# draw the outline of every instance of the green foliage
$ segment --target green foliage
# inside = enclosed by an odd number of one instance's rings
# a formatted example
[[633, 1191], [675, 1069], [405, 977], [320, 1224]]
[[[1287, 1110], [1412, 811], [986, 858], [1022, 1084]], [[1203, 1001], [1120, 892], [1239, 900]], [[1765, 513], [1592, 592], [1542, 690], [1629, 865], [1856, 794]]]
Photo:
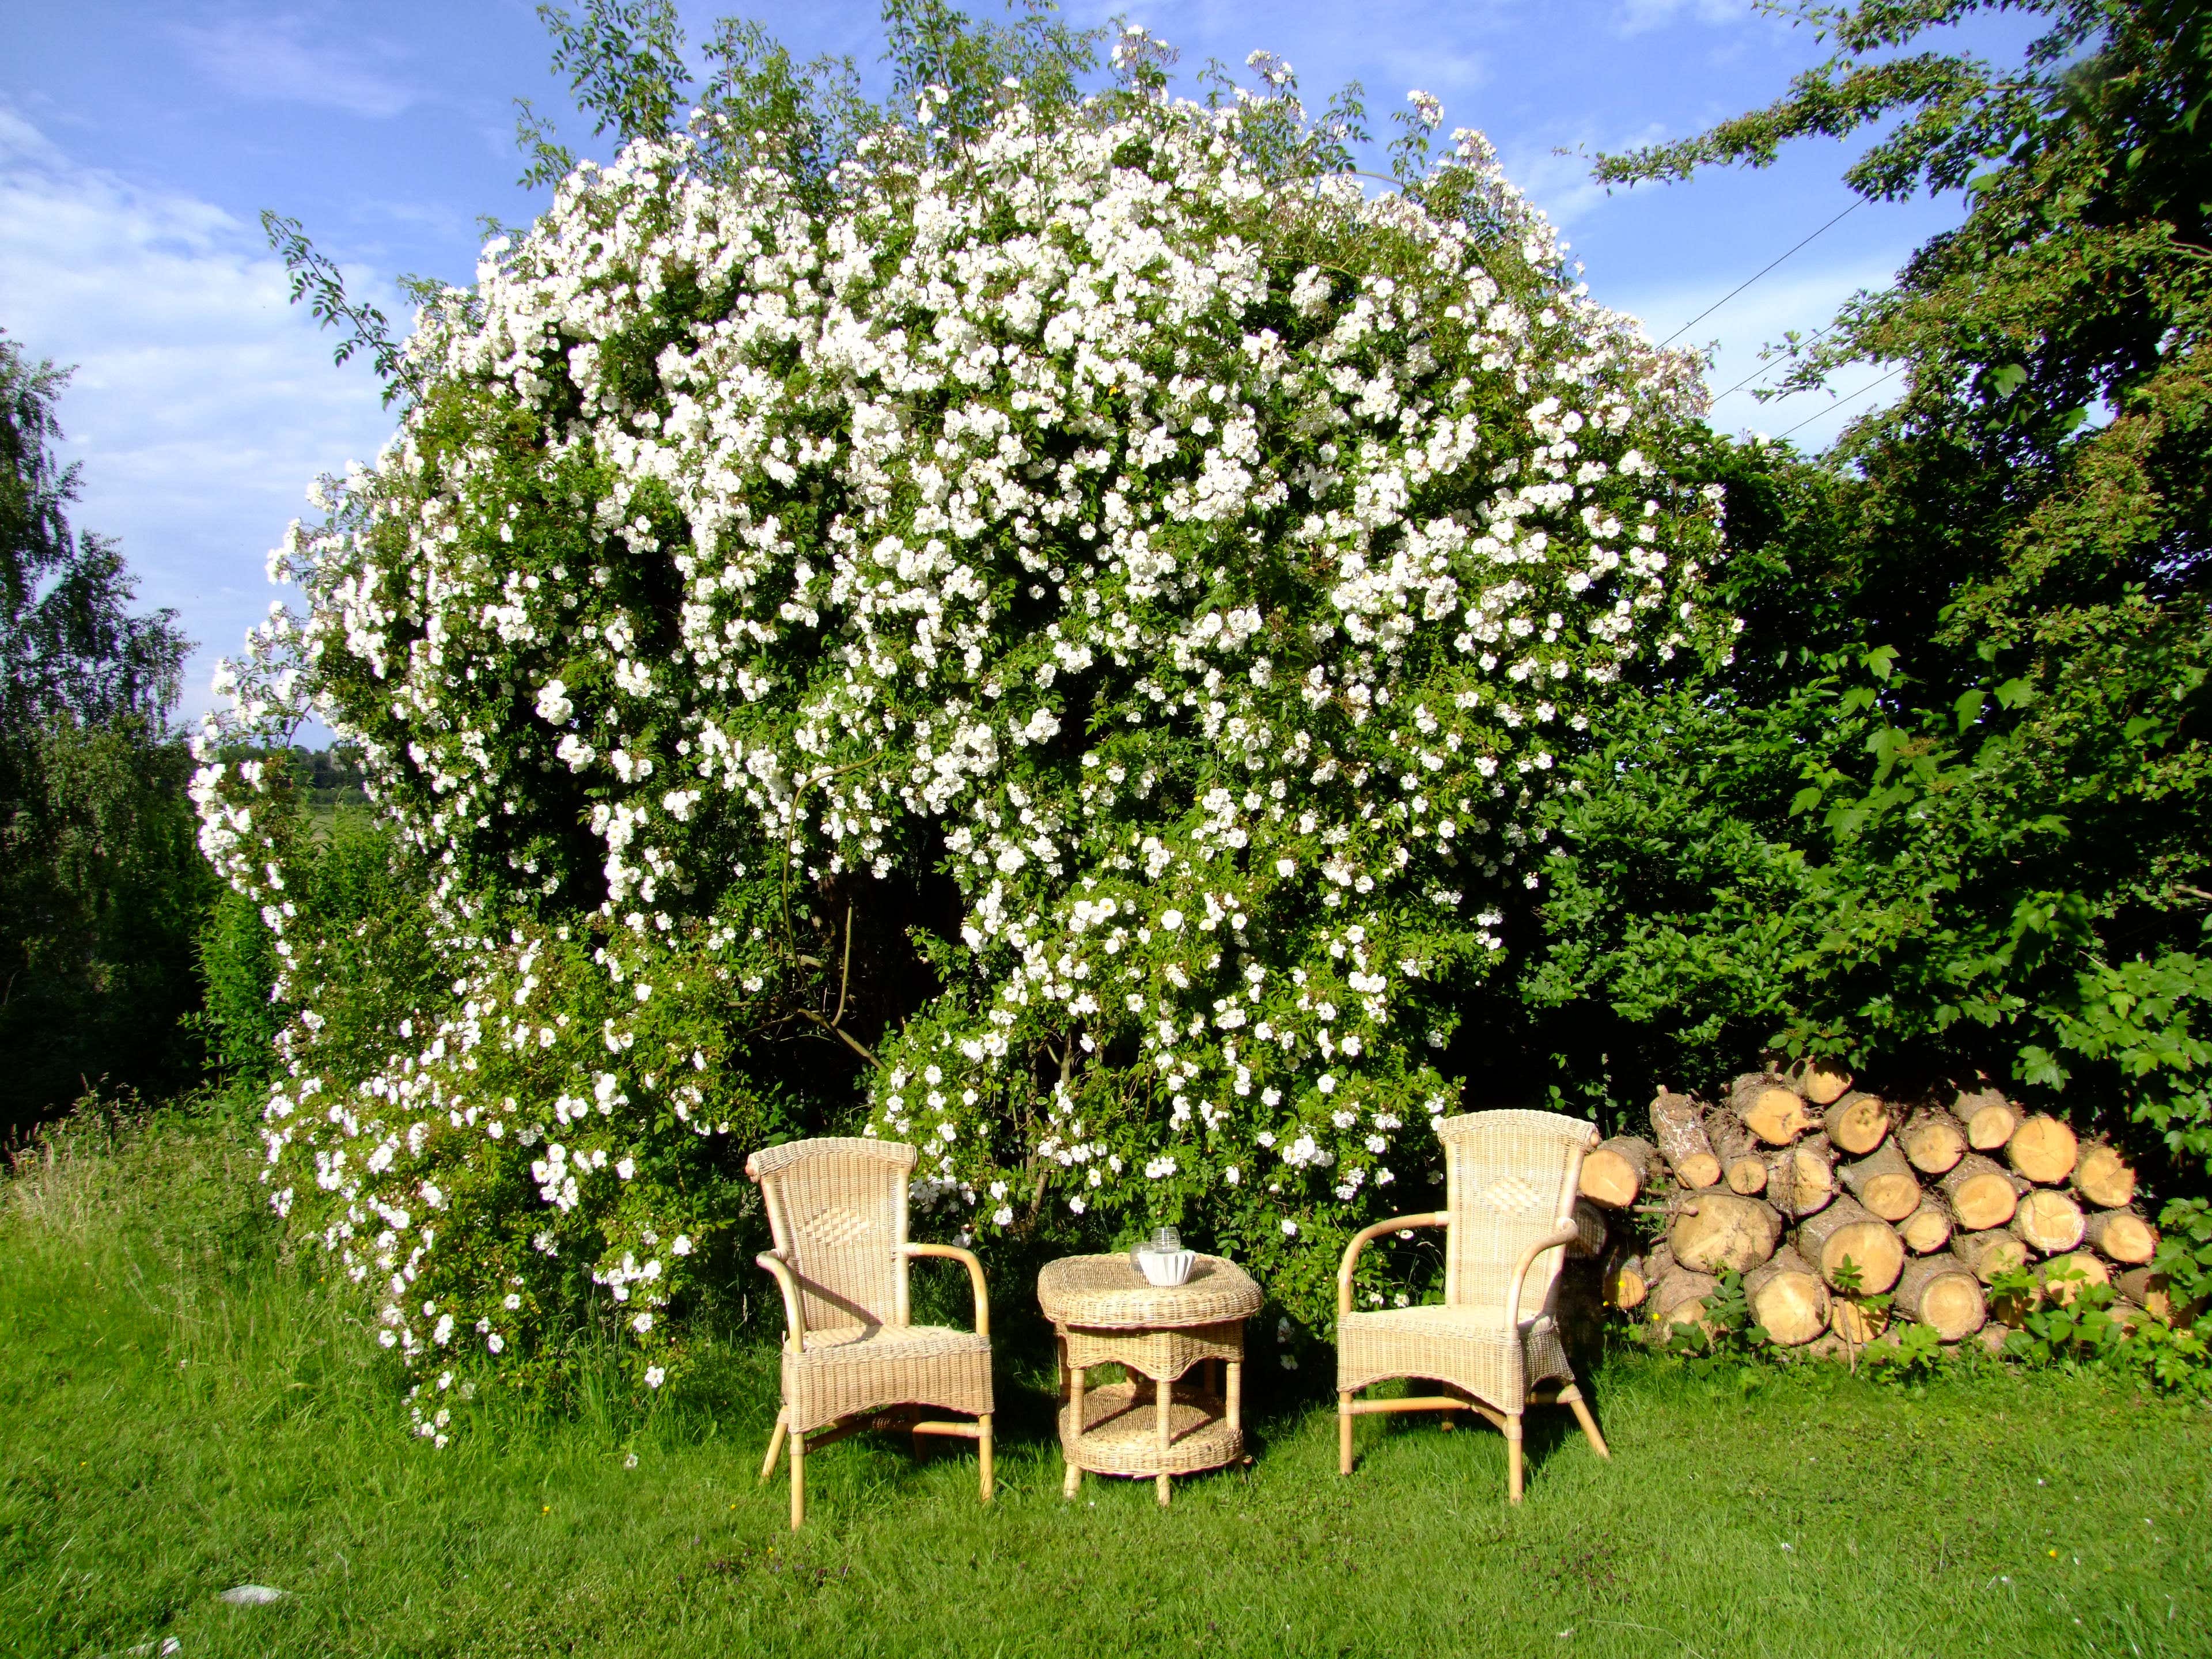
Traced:
[[1733, 161], [1764, 167], [1786, 142], [1891, 123], [1846, 177], [1871, 200], [1972, 185], [1966, 222], [1920, 249], [1889, 290], [1859, 297], [1796, 359], [1782, 389], [1821, 386], [1844, 364], [1904, 363], [1907, 390], [1895, 407], [1861, 418], [1817, 465], [1757, 445], [1722, 459], [1735, 556], [1722, 581], [1744, 632], [1696, 684], [1633, 699], [1551, 809], [1564, 852], [1520, 989], [1529, 1048], [1559, 1055], [1569, 1095], [1628, 1091], [1680, 1067], [1724, 1076], [1764, 1048], [1840, 1058], [1903, 1092], [1984, 1073], [2135, 1145], [2159, 1189], [2202, 1190], [2212, 1148], [2206, 948], [2212, 841], [2212, 636], [2206, 614], [2212, 264], [2203, 254], [2212, 166], [2195, 129], [2212, 73], [2202, 7], [2055, 0], [2021, 7], [2050, 22], [2016, 71], [1942, 52], [1897, 53], [1978, 4], [1884, 3], [1807, 12], [1838, 47], [1778, 103], [1692, 139], [1606, 160], [1600, 177], [1624, 184]]
[[0, 1131], [26, 1125], [63, 1108], [93, 1082], [149, 1088], [173, 1087], [190, 1077], [196, 1056], [178, 1022], [194, 1003], [191, 942], [213, 887], [193, 846], [194, 820], [183, 786], [189, 759], [164, 728], [186, 646], [170, 612], [132, 613], [133, 585], [114, 543], [69, 525], [77, 474], [58, 462], [56, 403], [68, 376], [50, 363], [32, 364], [15, 343], [0, 337], [0, 1050], [9, 1060], [0, 1086]]

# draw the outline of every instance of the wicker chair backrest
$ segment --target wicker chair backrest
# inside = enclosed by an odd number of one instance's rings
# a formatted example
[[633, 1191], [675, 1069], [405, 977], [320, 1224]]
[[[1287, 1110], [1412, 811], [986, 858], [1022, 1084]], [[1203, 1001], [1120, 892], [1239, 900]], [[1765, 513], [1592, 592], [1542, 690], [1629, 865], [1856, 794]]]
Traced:
[[876, 1326], [903, 1327], [909, 1323], [908, 1262], [900, 1247], [907, 1242], [908, 1182], [918, 1155], [912, 1146], [860, 1138], [836, 1137], [788, 1143], [757, 1152], [747, 1162], [747, 1172], [762, 1188], [775, 1248], [798, 1280], [808, 1331]]
[[[1555, 1231], [1571, 1214], [1582, 1158], [1598, 1139], [1594, 1125], [1565, 1115], [1534, 1110], [1499, 1109], [1468, 1114], [1440, 1121], [1437, 1128], [1446, 1152], [1448, 1230], [1446, 1254], [1446, 1302], [1450, 1304], [1503, 1309], [1515, 1267], [1527, 1248]], [[1564, 1258], [1564, 1248], [1553, 1247], [1539, 1258], [1524, 1283], [1519, 1306], [1522, 1318], [1547, 1309]]]

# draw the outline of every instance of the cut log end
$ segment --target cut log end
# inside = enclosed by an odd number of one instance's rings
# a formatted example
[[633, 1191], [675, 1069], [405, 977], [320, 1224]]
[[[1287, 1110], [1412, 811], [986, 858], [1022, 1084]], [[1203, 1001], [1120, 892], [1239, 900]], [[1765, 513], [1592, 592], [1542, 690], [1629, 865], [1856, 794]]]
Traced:
[[1698, 1273], [1746, 1272], [1766, 1261], [1775, 1251], [1781, 1232], [1781, 1218], [1770, 1206], [1758, 1200], [1717, 1192], [1703, 1194], [1673, 1220], [1668, 1238], [1675, 1259], [1682, 1267]]
[[1875, 1096], [1855, 1090], [1840, 1097], [1826, 1113], [1825, 1127], [1829, 1139], [1839, 1151], [1861, 1158], [1875, 1151], [1889, 1131], [1891, 1118], [1887, 1104]]
[[2018, 1205], [2018, 1192], [2008, 1175], [1990, 1158], [1971, 1153], [1941, 1180], [1940, 1185], [1960, 1227], [1972, 1232], [2005, 1226], [2012, 1218]]
[[1923, 1196], [1916, 1211], [1895, 1224], [1907, 1249], [1916, 1255], [1923, 1255], [1942, 1250], [1950, 1240], [1954, 1228], [1949, 1212], [1940, 1204]]
[[1723, 1168], [1710, 1143], [1698, 1103], [1688, 1096], [1662, 1089], [1651, 1103], [1650, 1115], [1659, 1152], [1677, 1179], [1685, 1187], [1701, 1190], [1719, 1184]]
[[2138, 1266], [2150, 1261], [2155, 1254], [2160, 1238], [2156, 1230], [2145, 1218], [2127, 1209], [2115, 1209], [2100, 1212], [2087, 1219], [2084, 1233], [2086, 1242], [2106, 1258], [2126, 1266]]
[[2112, 1273], [2103, 1261], [2089, 1251], [2079, 1251], [2055, 1257], [2044, 1264], [2039, 1278], [2042, 1293], [2045, 1300], [2070, 1305], [2081, 1291], [2090, 1285], [2109, 1285]]
[[1892, 1304], [1902, 1316], [1929, 1327], [1944, 1341], [1958, 1341], [1980, 1329], [1987, 1320], [1986, 1303], [1979, 1279], [1949, 1259], [1929, 1257], [1911, 1261], [1904, 1268], [1892, 1297]]
[[1954, 1168], [1969, 1150], [1966, 1128], [1952, 1113], [1936, 1109], [1926, 1109], [1911, 1115], [1898, 1132], [1897, 1138], [1903, 1155], [1914, 1169], [1925, 1176], [1940, 1176]]
[[1799, 1062], [1789, 1073], [1789, 1079], [1806, 1100], [1816, 1106], [1826, 1107], [1842, 1097], [1851, 1087], [1851, 1075], [1837, 1063], [1825, 1060], [1810, 1058]]
[[2082, 1243], [2086, 1229], [2085, 1218], [2078, 1203], [2067, 1193], [2053, 1188], [2036, 1188], [2020, 1197], [2010, 1227], [2016, 1236], [2039, 1254], [2054, 1255], [2073, 1251]]
[[2094, 1143], [2082, 1148], [2070, 1178], [2075, 1189], [2093, 1206], [2104, 1210], [2124, 1209], [2134, 1200], [2137, 1179], [2132, 1168], [2110, 1145]]
[[1799, 1231], [1799, 1250], [1832, 1288], [1869, 1294], [1887, 1292], [1895, 1283], [1905, 1264], [1905, 1249], [1895, 1229], [1848, 1197], [1840, 1197], [1818, 1214], [1805, 1220]]
[[1620, 1136], [1609, 1139], [1586, 1155], [1579, 1179], [1579, 1193], [1599, 1205], [1613, 1209], [1630, 1208], [1656, 1175], [1661, 1166], [1657, 1152], [1651, 1143], [1637, 1136]]
[[2078, 1140], [2071, 1128], [2053, 1116], [2039, 1115], [2027, 1119], [2014, 1130], [2004, 1150], [2012, 1168], [2024, 1178], [2041, 1185], [2053, 1185], [2065, 1181], [2075, 1167], [2079, 1152]]
[[1753, 1318], [1777, 1346], [1796, 1347], [1812, 1342], [1827, 1328], [1830, 1295], [1815, 1272], [1794, 1251], [1785, 1247], [1746, 1278], [1746, 1292]]

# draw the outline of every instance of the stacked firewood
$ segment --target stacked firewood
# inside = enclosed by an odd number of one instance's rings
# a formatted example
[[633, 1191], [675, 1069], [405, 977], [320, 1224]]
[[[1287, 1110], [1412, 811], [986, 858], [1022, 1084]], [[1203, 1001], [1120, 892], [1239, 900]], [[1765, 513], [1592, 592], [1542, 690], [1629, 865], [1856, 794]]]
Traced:
[[[1946, 1343], [1981, 1334], [1992, 1344], [2033, 1306], [2033, 1299], [1989, 1293], [1998, 1276], [2027, 1267], [2041, 1296], [2069, 1301], [2086, 1283], [2115, 1286], [2119, 1316], [2167, 1315], [2161, 1278], [2149, 1268], [2159, 1236], [2136, 1205], [2136, 1174], [2118, 1152], [2102, 1142], [2084, 1143], [2059, 1119], [2027, 1114], [1996, 1088], [1981, 1087], [1905, 1106], [1852, 1086], [1850, 1077], [1817, 1062], [1737, 1078], [1718, 1105], [1665, 1089], [1650, 1103], [1651, 1137], [1615, 1136], [1589, 1154], [1581, 1174], [1585, 1249], [1603, 1249], [1605, 1297], [1660, 1329], [1705, 1322], [1707, 1302], [1729, 1269], [1741, 1273], [1753, 1320], [1778, 1346], [1869, 1342], [1893, 1318], [1925, 1323]], [[1603, 1213], [1634, 1211], [1658, 1219], [1664, 1230], [1656, 1243], [1635, 1243], [1625, 1226], [1603, 1227]]]

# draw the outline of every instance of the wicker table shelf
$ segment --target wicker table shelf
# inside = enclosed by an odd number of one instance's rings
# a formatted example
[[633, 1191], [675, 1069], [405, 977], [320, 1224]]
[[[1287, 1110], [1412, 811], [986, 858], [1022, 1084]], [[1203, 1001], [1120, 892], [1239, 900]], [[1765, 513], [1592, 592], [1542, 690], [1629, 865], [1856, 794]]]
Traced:
[[[1243, 1270], [1224, 1258], [1200, 1255], [1184, 1285], [1151, 1286], [1124, 1255], [1068, 1257], [1048, 1265], [1039, 1276], [1039, 1300], [1058, 1337], [1062, 1402], [1058, 1422], [1066, 1469], [1064, 1495], [1073, 1498], [1085, 1472], [1156, 1479], [1159, 1503], [1170, 1501], [1170, 1476], [1223, 1466], [1240, 1456], [1243, 1322], [1261, 1306], [1260, 1289]], [[1091, 1390], [1088, 1371], [1106, 1364], [1119, 1364], [1133, 1375], [1128, 1381]], [[1150, 1399], [1135, 1378], [1151, 1378]], [[1189, 1382], [1181, 1381], [1194, 1367], [1205, 1367]]]

